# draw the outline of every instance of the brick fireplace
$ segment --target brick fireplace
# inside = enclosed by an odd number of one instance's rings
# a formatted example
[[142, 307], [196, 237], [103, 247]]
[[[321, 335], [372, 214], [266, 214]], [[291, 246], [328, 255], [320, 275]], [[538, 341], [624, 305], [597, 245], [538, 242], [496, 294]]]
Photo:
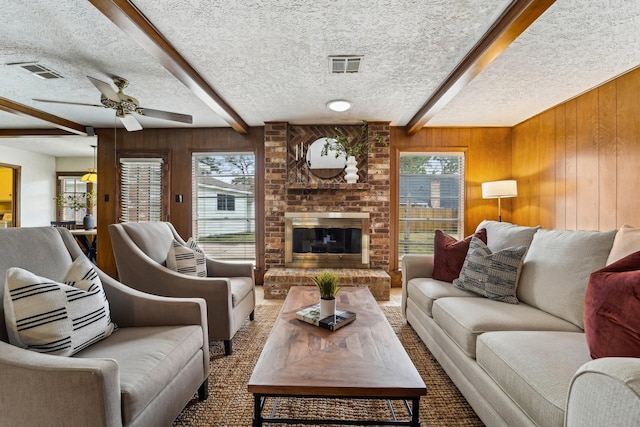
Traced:
[[[285, 264], [285, 213], [349, 213], [368, 216], [368, 262], [370, 270], [360, 269], [360, 271], [345, 269], [339, 271], [345, 285], [383, 284], [390, 288], [389, 270], [390, 252], [389, 220], [390, 198], [390, 168], [389, 127], [388, 123], [373, 122], [368, 124], [368, 137], [370, 141], [375, 141], [374, 135], [378, 134], [387, 141], [387, 146], [376, 141], [366, 159], [361, 159], [358, 165], [360, 178], [356, 184], [347, 184], [342, 175], [331, 179], [318, 178], [304, 170], [306, 165], [296, 160], [301, 146], [303, 152], [316, 139], [335, 134], [336, 126], [314, 126], [291, 125], [285, 122], [270, 122], [265, 124], [265, 281], [265, 298], [283, 298], [291, 284], [312, 284], [304, 281], [312, 272], [294, 268]], [[360, 126], [337, 126], [345, 134], [354, 134], [360, 132]], [[378, 299], [388, 299], [388, 291], [373, 292]]]

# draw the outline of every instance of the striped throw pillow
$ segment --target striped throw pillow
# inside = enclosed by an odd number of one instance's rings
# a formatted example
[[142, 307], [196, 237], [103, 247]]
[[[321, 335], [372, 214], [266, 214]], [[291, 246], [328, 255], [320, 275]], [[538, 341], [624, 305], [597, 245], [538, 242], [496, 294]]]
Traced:
[[174, 239], [167, 255], [166, 264], [168, 268], [179, 273], [192, 276], [201, 277], [207, 277], [206, 262], [206, 257], [204, 253], [194, 240], [190, 237], [187, 242], [186, 246], [182, 244]]
[[482, 240], [473, 237], [459, 277], [453, 281], [453, 285], [458, 288], [470, 291], [493, 300], [514, 304], [518, 303], [516, 291], [522, 263], [527, 247], [523, 246], [505, 248], [493, 253]]
[[4, 300], [5, 319], [10, 343], [19, 347], [43, 353], [64, 356], [70, 356], [99, 341], [110, 335], [116, 326], [111, 321], [109, 305], [100, 280], [94, 266], [84, 257], [79, 257], [74, 262], [61, 282], [38, 276], [21, 268], [9, 268], [6, 273]]

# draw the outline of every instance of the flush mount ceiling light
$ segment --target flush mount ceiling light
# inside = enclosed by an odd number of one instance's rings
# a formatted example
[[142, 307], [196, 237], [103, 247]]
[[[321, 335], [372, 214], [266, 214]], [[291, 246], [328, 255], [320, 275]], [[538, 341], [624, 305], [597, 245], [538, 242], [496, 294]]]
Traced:
[[353, 104], [349, 101], [345, 100], [333, 100], [331, 101], [330, 101], [326, 104], [329, 109], [336, 112], [343, 112], [349, 110]]

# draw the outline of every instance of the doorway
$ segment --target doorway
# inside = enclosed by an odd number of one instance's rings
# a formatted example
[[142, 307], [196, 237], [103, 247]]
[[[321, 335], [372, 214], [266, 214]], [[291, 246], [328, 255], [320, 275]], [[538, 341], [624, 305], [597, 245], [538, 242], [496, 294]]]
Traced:
[[19, 196], [20, 166], [5, 164], [0, 164], [0, 228], [15, 227], [19, 226], [19, 213], [18, 208]]

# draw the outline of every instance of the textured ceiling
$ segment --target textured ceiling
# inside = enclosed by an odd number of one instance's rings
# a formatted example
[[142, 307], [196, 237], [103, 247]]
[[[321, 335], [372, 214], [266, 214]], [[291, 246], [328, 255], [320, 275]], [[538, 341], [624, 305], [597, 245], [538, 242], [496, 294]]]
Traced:
[[429, 122], [428, 126], [458, 126], [462, 123], [471, 126], [511, 126], [580, 94], [640, 65], [640, 1], [630, 0], [592, 1], [565, 0], [555, 2], [550, 9], [517, 39], [433, 119]]
[[[135, 5], [193, 67], [250, 126], [261, 126], [266, 121], [287, 121], [293, 123], [335, 123], [374, 120], [391, 121], [392, 125], [404, 126], [509, 4], [509, 0], [380, 0], [360, 3], [354, 0], [132, 0]], [[31, 99], [38, 98], [97, 104], [101, 96], [86, 75], [108, 82], [113, 74], [131, 80], [125, 92], [139, 99], [141, 106], [193, 115], [195, 127], [229, 126], [208, 106], [91, 4], [82, 0], [31, 0], [27, 2], [0, 0], [3, 20], [0, 31], [0, 96], [87, 126], [100, 127], [122, 126], [115, 119], [113, 109], [40, 103]], [[511, 126], [622, 73], [640, 64], [640, 2], [617, 0], [600, 1], [558, 0], [485, 70], [428, 122], [426, 126]], [[348, 54], [364, 55], [360, 74], [334, 75], [329, 73], [328, 56]], [[65, 79], [41, 80], [8, 63], [36, 61], [61, 73]], [[0, 128], [51, 128], [46, 123], [0, 111]], [[355, 105], [348, 113], [332, 113], [324, 105], [335, 98], [349, 99]], [[138, 116], [143, 127], [186, 127], [190, 125]], [[36, 145], [37, 139], [30, 139], [22, 144]], [[93, 155], [88, 143], [86, 156]]]

